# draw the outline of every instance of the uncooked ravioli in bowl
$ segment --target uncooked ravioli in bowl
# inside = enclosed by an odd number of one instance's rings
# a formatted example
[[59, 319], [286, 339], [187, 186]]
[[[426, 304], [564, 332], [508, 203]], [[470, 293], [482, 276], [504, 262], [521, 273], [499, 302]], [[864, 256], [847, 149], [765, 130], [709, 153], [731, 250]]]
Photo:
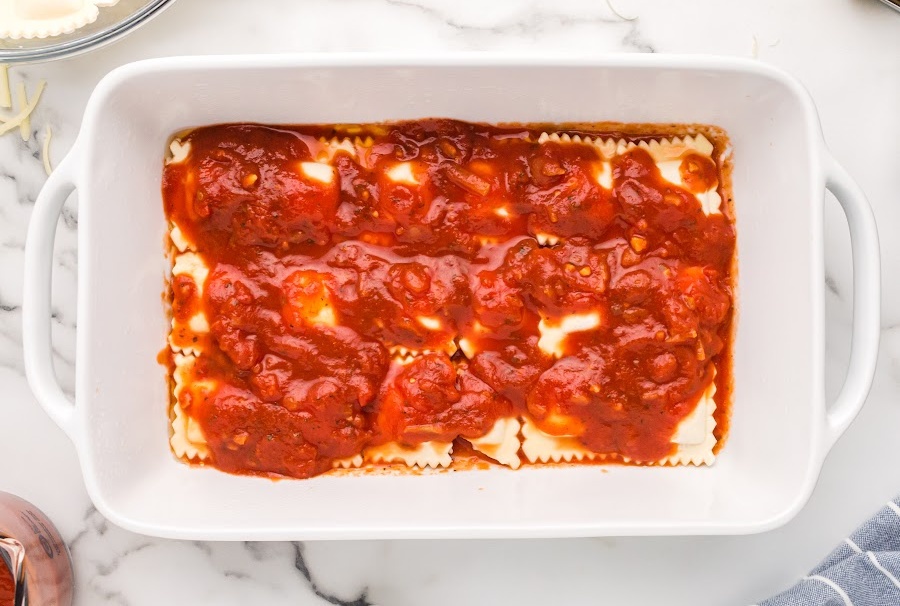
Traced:
[[0, 38], [11, 39], [22, 39], [45, 38], [70, 33], [95, 21], [99, 14], [100, 8], [115, 5], [119, 0], [0, 0]]

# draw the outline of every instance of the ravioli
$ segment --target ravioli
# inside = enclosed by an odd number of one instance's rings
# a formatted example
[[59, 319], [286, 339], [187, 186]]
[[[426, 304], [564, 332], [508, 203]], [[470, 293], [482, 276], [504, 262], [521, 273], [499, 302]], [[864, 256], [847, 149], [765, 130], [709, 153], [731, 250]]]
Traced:
[[173, 407], [173, 418], [171, 422], [172, 434], [170, 438], [170, 443], [176, 456], [188, 459], [194, 459], [205, 460], [209, 455], [206, 439], [200, 426], [192, 417], [185, 413], [185, 408], [190, 409], [193, 400], [213, 390], [215, 386], [211, 382], [196, 380], [193, 375], [193, 369], [196, 362], [196, 356], [190, 355], [175, 354], [173, 358], [174, 366], [173, 376], [174, 380], [173, 393], [175, 400]]
[[100, 8], [114, 6], [119, 0], [0, 0], [0, 38], [19, 39], [45, 38], [72, 32], [93, 22], [98, 18]]
[[178, 459], [244, 473], [287, 475], [300, 478], [374, 468], [443, 470], [470, 467], [464, 456], [513, 470], [547, 464], [713, 465], [721, 445], [715, 427], [727, 415], [732, 321], [734, 230], [722, 141], [690, 127], [629, 136], [627, 125], [610, 131], [545, 131], [545, 126], [502, 127], [431, 119], [380, 125], [277, 126], [230, 124], [195, 129], [173, 137], [165, 153], [163, 192], [167, 220], [172, 321], [167, 350], [171, 368], [170, 447]]
[[485, 455], [496, 462], [514, 469], [518, 469], [522, 463], [518, 453], [521, 445], [518, 435], [522, 423], [515, 417], [499, 418], [488, 433], [478, 438], [472, 438], [468, 440], [476, 451]]
[[[714, 379], [702, 393], [693, 411], [680, 422], [671, 441], [676, 452], [657, 461], [635, 460], [629, 457], [621, 457], [622, 461], [627, 463], [669, 465], [712, 465], [715, 461], [715, 448], [717, 441], [714, 435], [716, 404], [714, 398], [716, 391], [716, 385]], [[523, 423], [522, 430], [523, 437], [522, 450], [528, 461], [532, 463], [587, 461], [619, 458], [614, 455], [592, 452], [576, 436], [558, 436], [545, 433], [532, 421], [526, 418]]]
[[376, 464], [387, 463], [402, 463], [408, 467], [433, 468], [449, 467], [452, 463], [451, 455], [453, 448], [452, 442], [440, 442], [428, 441], [413, 447], [406, 447], [393, 442], [369, 448], [364, 452], [363, 459]]

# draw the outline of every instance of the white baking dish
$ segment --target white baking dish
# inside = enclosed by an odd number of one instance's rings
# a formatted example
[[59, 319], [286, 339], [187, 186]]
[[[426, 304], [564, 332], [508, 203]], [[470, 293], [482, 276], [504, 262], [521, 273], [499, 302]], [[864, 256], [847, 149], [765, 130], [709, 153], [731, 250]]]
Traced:
[[[118, 525], [145, 534], [192, 539], [269, 539], [556, 536], [745, 533], [772, 528], [789, 520], [808, 499], [828, 449], [858, 413], [869, 388], [875, 366], [879, 332], [879, 252], [873, 215], [861, 191], [826, 151], [812, 100], [795, 80], [762, 63], [722, 58], [646, 56], [571, 58], [471, 56], [419, 59], [359, 55], [172, 58], [131, 64], [109, 74], [94, 91], [75, 147], [50, 178], [36, 204], [27, 240], [24, 321], [25, 362], [29, 381], [40, 402], [76, 444], [89, 494], [100, 511]], [[739, 250], [739, 320], [735, 342], [734, 399], [731, 435], [713, 468], [563, 467], [390, 476], [330, 477], [278, 482], [186, 466], [174, 459], [167, 444], [167, 384], [155, 356], [165, 344], [167, 321], [160, 298], [167, 263], [163, 253], [165, 225], [160, 190], [162, 156], [169, 136], [185, 127], [232, 121], [279, 123], [367, 122], [433, 116], [492, 122], [614, 121], [711, 123], [728, 129], [734, 149], [734, 184]], [[823, 393], [823, 202], [825, 187], [835, 193], [847, 214], [853, 247], [855, 307], [853, 345], [848, 378], [837, 401], [827, 407]], [[53, 375], [49, 333], [51, 261], [55, 226], [64, 198], [75, 188], [80, 195], [77, 372], [75, 405], [63, 395]]]

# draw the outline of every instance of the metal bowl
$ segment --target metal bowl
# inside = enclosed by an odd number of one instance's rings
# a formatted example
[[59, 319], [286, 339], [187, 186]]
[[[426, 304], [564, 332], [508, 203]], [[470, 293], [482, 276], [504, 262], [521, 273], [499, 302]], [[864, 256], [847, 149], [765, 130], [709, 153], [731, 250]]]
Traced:
[[53, 60], [78, 54], [103, 46], [121, 37], [146, 22], [172, 4], [175, 0], [120, 0], [115, 6], [102, 8], [96, 21], [70, 33], [39, 39], [0, 39], [0, 62], [15, 63]]

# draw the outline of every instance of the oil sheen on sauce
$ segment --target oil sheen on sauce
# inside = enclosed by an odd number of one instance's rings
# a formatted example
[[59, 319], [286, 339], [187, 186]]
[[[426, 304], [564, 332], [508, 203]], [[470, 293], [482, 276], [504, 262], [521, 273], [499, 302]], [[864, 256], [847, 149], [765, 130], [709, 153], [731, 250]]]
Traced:
[[[186, 161], [165, 166], [163, 185], [165, 212], [210, 264], [201, 305], [211, 326], [194, 376], [213, 379], [219, 387], [202, 401], [182, 404], [204, 430], [214, 466], [229, 472], [309, 477], [331, 469], [334, 460], [356, 455], [369, 446], [392, 442], [413, 446], [427, 440], [456, 441], [482, 436], [499, 417], [526, 415], [547, 433], [575, 436], [592, 451], [653, 462], [673, 453], [671, 438], [680, 420], [690, 413], [716, 367], [717, 420], [724, 429], [728, 413], [735, 234], [729, 203], [720, 214], [705, 215], [693, 193], [721, 180], [716, 163], [696, 154], [681, 162], [682, 188], [664, 180], [648, 153], [638, 147], [613, 159], [610, 190], [596, 179], [597, 151], [587, 146], [537, 141], [541, 126], [497, 127], [446, 120], [420, 120], [362, 127], [222, 125], [196, 129], [185, 137], [192, 149]], [[570, 334], [558, 359], [538, 348], [540, 318], [596, 312], [602, 320], [598, 329]], [[334, 152], [332, 181], [311, 179], [298, 166], [331, 155], [325, 141], [350, 135], [367, 144], [362, 153]], [[184, 319], [197, 312], [190, 298], [199, 286], [182, 277], [172, 283], [173, 314]], [[402, 364], [392, 363], [405, 350], [419, 353]], [[539, 243], [538, 234], [554, 234], [560, 241]], [[465, 338], [469, 356], [456, 346]]]

